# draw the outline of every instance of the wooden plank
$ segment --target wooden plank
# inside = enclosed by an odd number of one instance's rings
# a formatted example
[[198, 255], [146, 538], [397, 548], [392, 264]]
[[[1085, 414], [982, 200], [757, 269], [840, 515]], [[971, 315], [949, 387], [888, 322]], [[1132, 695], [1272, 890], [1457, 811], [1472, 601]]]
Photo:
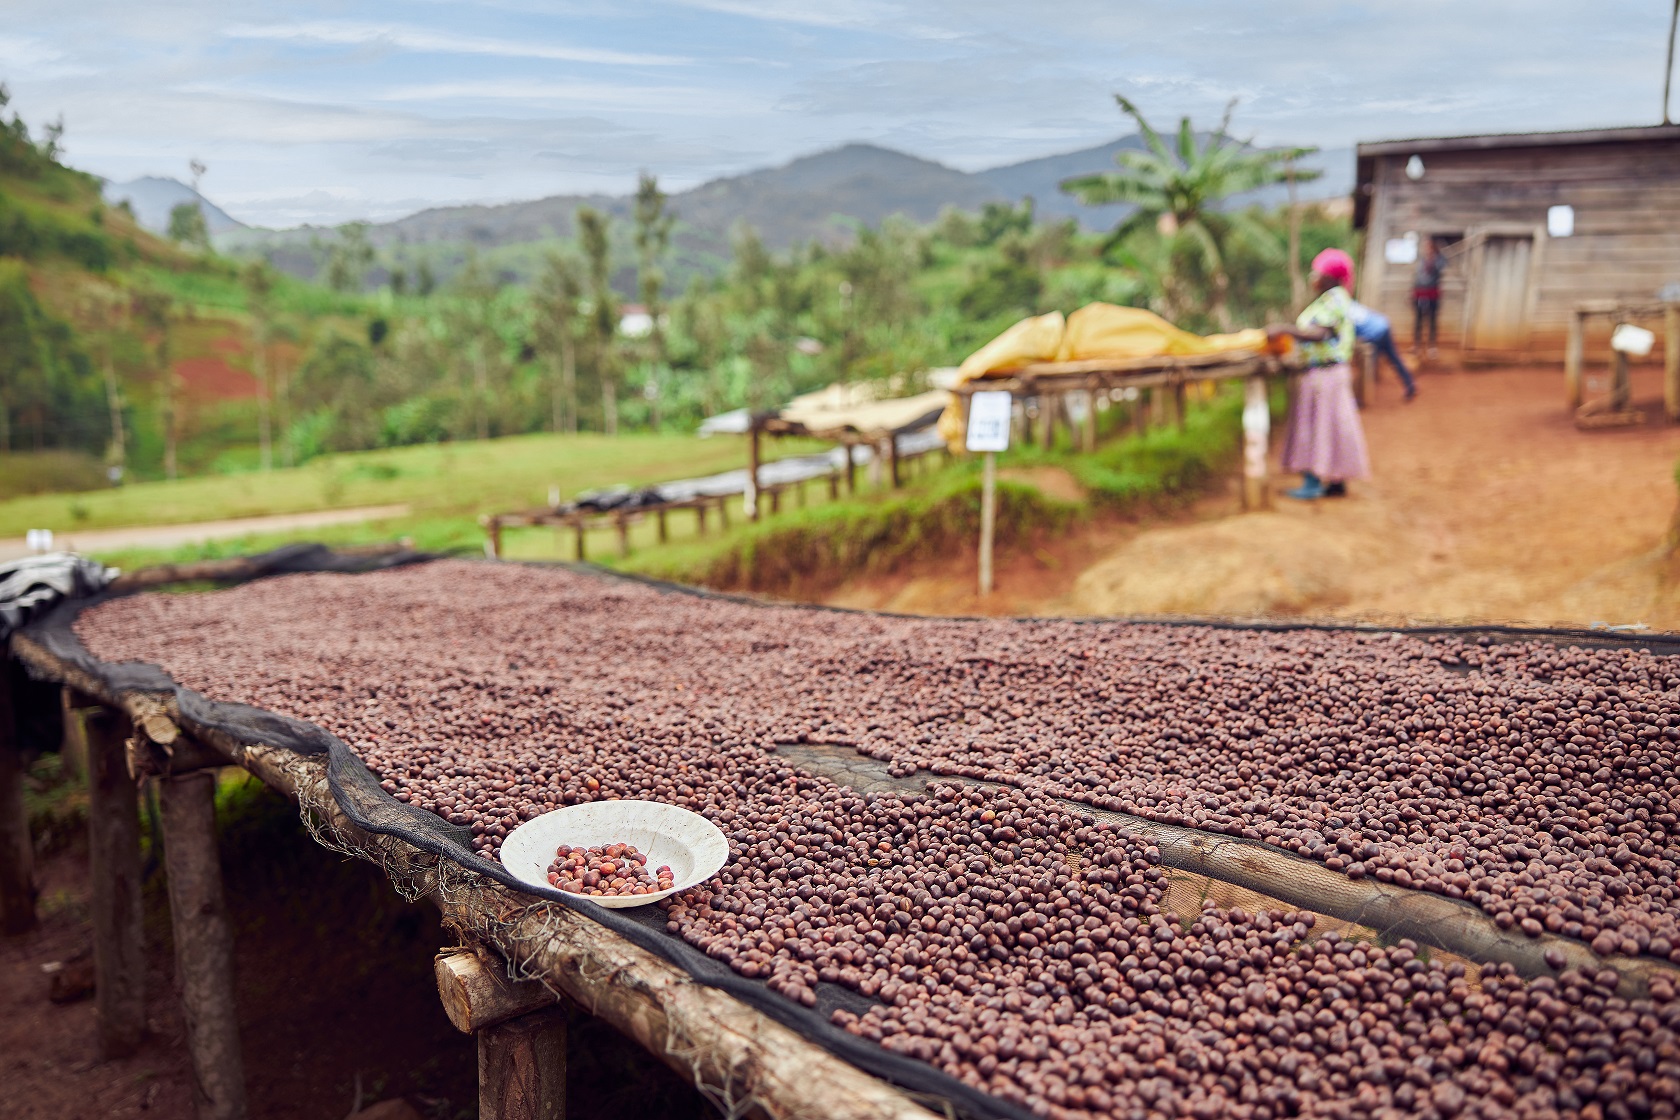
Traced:
[[1585, 310], [1578, 309], [1570, 318], [1567, 337], [1565, 363], [1565, 383], [1566, 407], [1573, 412], [1582, 405], [1583, 381]]
[[0, 933], [11, 936], [25, 933], [37, 927], [37, 919], [32, 840], [24, 797], [24, 772], [12, 692], [13, 665], [0, 646]]
[[564, 1011], [551, 1008], [478, 1031], [478, 1120], [565, 1120], [567, 1027]]
[[[96, 1018], [99, 1054], [106, 1060], [132, 1055], [139, 1047], [145, 1030], [144, 982], [146, 965], [143, 951], [140, 842], [138, 791], [127, 767], [125, 742], [131, 731], [130, 721], [120, 714], [103, 708], [88, 712], [80, 726], [85, 729], [89, 776], [89, 853], [96, 989]], [[90, 702], [77, 697], [72, 706], [89, 707]]]
[[232, 932], [226, 909], [215, 831], [214, 773], [201, 771], [160, 782], [160, 805], [175, 957], [176, 982], [184, 1012], [188, 1050], [193, 1065], [196, 1114], [202, 1120], [245, 1120], [247, 1109], [238, 1020], [234, 997]]
[[514, 981], [507, 980], [505, 962], [487, 959], [489, 951], [469, 948], [440, 954], [435, 961], [434, 969], [440, 1000], [452, 1024], [463, 1033], [472, 1033], [553, 1005], [557, 1000], [556, 994], [536, 980]]

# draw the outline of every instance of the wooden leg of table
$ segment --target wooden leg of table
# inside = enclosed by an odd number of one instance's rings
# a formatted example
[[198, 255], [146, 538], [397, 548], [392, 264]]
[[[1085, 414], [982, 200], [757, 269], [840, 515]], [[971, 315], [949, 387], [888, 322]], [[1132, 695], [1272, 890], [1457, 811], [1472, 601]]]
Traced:
[[662, 508], [656, 512], [657, 526], [657, 538], [660, 544], [668, 543], [668, 534], [667, 511]]
[[697, 535], [702, 537], [706, 535], [707, 525], [707, 513], [706, 506], [703, 501], [695, 506], [695, 510], [697, 518]]
[[575, 541], [575, 559], [580, 562], [586, 561], [586, 528], [581, 519], [573, 522]]
[[1680, 307], [1670, 305], [1664, 309], [1664, 408], [1665, 418], [1672, 423], [1680, 423]]
[[1089, 453], [1095, 450], [1097, 442], [1097, 399], [1098, 393], [1096, 389], [1088, 387], [1086, 391], [1086, 408], [1083, 424], [1083, 451]]
[[1183, 381], [1177, 381], [1172, 385], [1173, 408], [1175, 423], [1178, 429], [1182, 432], [1187, 427], [1187, 403], [1186, 386]]
[[87, 712], [81, 726], [85, 729], [89, 777], [89, 852], [96, 989], [96, 1016], [99, 1053], [106, 1059], [131, 1055], [139, 1048], [145, 1027], [140, 841], [138, 790], [128, 770], [125, 741], [133, 728], [126, 717], [102, 708]]
[[1569, 319], [1565, 361], [1566, 405], [1572, 415], [1582, 405], [1582, 369], [1584, 358], [1584, 318], [1579, 312], [1572, 312]]
[[0, 652], [0, 934], [17, 935], [35, 928], [37, 921], [32, 842], [24, 798], [24, 772], [11, 689], [12, 663]]
[[727, 497], [719, 497], [717, 506], [721, 528], [725, 530], [729, 530], [730, 524], [729, 513], [727, 503]]
[[1610, 410], [1614, 412], [1624, 411], [1628, 408], [1631, 396], [1631, 389], [1628, 358], [1625, 353], [1618, 351], [1614, 354], [1612, 368]]
[[500, 520], [492, 518], [488, 526], [490, 552], [491, 558], [501, 559], [503, 554], [502, 537], [502, 526]]
[[628, 518], [621, 512], [615, 519], [615, 527], [619, 543], [619, 551], [620, 557], [627, 557], [630, 552]]
[[556, 1008], [525, 1015], [477, 1032], [479, 1084], [479, 1120], [564, 1120], [565, 1110], [567, 1028], [564, 1011]]
[[196, 1111], [200, 1120], [243, 1120], [247, 1113], [244, 1077], [234, 994], [232, 932], [226, 909], [215, 831], [214, 771], [202, 770], [165, 779], [161, 784], [160, 802], [177, 984], [186, 1022], [188, 1051], [193, 1064]]

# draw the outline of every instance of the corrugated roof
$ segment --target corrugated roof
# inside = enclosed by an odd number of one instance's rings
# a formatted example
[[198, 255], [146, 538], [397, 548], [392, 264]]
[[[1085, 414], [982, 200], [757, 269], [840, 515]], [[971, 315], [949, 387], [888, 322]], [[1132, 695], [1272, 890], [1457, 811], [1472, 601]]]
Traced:
[[1661, 140], [1680, 140], [1680, 125], [1654, 125], [1586, 130], [1571, 130], [1388, 140], [1357, 144], [1357, 157], [1467, 150], [1585, 145], [1589, 144]]

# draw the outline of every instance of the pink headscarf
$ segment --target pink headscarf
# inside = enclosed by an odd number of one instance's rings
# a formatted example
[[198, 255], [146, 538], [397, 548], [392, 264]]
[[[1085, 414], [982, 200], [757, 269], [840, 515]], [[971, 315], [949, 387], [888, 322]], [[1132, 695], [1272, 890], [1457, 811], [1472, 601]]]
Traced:
[[1344, 251], [1334, 248], [1327, 248], [1316, 255], [1311, 264], [1312, 271], [1335, 280], [1345, 287], [1351, 287], [1353, 272], [1353, 263], [1350, 256]]

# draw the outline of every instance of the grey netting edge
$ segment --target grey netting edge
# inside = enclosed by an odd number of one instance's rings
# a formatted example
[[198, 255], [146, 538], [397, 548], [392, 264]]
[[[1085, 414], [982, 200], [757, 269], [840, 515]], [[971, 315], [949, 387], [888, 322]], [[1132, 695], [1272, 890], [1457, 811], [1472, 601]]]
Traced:
[[[899, 1055], [835, 1026], [820, 1014], [778, 996], [758, 981], [748, 980], [674, 936], [658, 932], [617, 912], [548, 888], [537, 888], [470, 849], [470, 830], [403, 803], [381, 788], [376, 777], [345, 743], [318, 726], [247, 705], [212, 700], [179, 685], [158, 666], [139, 662], [107, 663], [91, 655], [72, 628], [78, 614], [121, 595], [106, 593], [61, 603], [19, 631], [60, 660], [104, 684], [113, 694], [138, 693], [173, 696], [183, 729], [198, 738], [220, 733], [240, 743], [281, 749], [308, 756], [326, 755], [329, 788], [345, 816], [364, 831], [396, 838], [440, 859], [438, 867], [425, 869], [439, 890], [449, 890], [447, 867], [449, 863], [517, 891], [578, 912], [688, 973], [696, 982], [723, 991], [849, 1063], [900, 1088], [937, 1111], [982, 1120], [1035, 1120], [1031, 1112], [985, 1093], [917, 1059]], [[353, 572], [393, 566], [388, 557], [373, 562], [320, 550], [307, 558], [327, 561], [322, 567], [308, 567], [299, 555], [288, 556], [284, 572], [328, 571]], [[330, 837], [330, 825], [304, 817], [311, 836], [333, 851], [348, 852], [348, 847]], [[407, 555], [400, 563], [420, 562], [430, 557]], [[403, 878], [410, 878], [414, 869], [401, 869]], [[731, 1102], [731, 1111], [751, 1102]], [[416, 890], [411, 880], [402, 893]]]

